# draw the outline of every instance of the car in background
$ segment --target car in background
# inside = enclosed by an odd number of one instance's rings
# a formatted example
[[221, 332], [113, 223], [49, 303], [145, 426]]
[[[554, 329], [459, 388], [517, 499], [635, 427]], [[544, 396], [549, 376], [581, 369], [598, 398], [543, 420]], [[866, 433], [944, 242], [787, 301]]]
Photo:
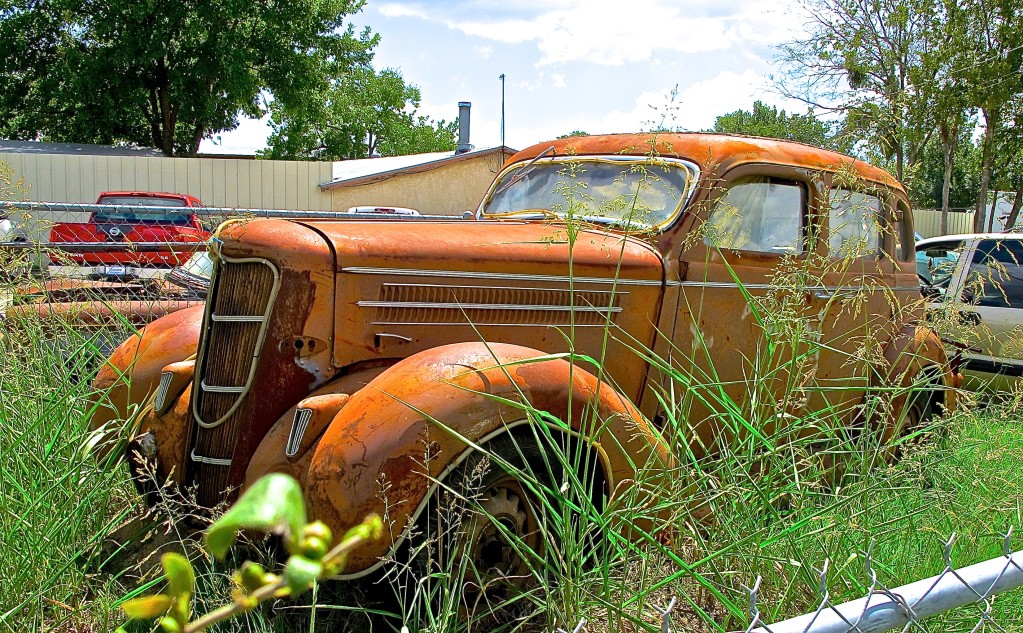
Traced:
[[[108, 211], [94, 211], [85, 223], [61, 223], [54, 225], [50, 233], [50, 243], [102, 243], [116, 245], [131, 243], [162, 243], [205, 242], [212, 235], [192, 210], [204, 207], [197, 198], [186, 194], [128, 191], [101, 192], [95, 204], [116, 207]], [[168, 269], [185, 264], [193, 251], [180, 247], [169, 246], [165, 249], [145, 252], [119, 248], [103, 251], [66, 253], [59, 251], [50, 252], [53, 265], [76, 265], [92, 268], [84, 275], [90, 278], [117, 281], [153, 276]], [[131, 208], [140, 206], [165, 208], [167, 212], [136, 211]]]
[[1017, 387], [1023, 374], [1023, 233], [986, 233], [945, 236], [923, 240], [916, 245], [918, 260], [922, 253], [928, 262], [929, 276], [922, 287], [923, 296], [929, 301], [928, 319], [947, 343], [960, 349], [966, 386], [975, 389], [1012, 389]]

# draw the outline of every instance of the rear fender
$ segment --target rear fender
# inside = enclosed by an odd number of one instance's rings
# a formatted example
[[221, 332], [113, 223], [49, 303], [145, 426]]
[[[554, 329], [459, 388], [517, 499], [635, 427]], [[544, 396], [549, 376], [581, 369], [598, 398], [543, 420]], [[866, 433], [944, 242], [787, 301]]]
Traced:
[[[927, 327], [919, 325], [906, 325], [885, 349], [884, 356], [888, 370], [880, 386], [889, 388], [896, 387], [907, 389], [926, 375], [931, 383], [939, 382], [943, 392], [941, 403], [947, 411], [955, 410], [957, 377], [951, 370], [946, 352], [940, 339], [934, 331]], [[892, 400], [892, 415], [884, 415], [886, 421], [881, 440], [887, 442], [897, 434], [896, 421], [909, 393], [900, 393]]]
[[[407, 358], [387, 370], [348, 400], [314, 449], [304, 483], [313, 514], [337, 530], [359, 523], [369, 513], [387, 514], [390, 523], [400, 529], [417, 516], [433, 486], [468, 454], [470, 442], [479, 444], [515, 426], [534, 423], [517, 403], [524, 398], [533, 409], [550, 415], [552, 429], [563, 419], [571, 425], [563, 431], [583, 438], [600, 455], [612, 501], [633, 486], [636, 469], [647, 465], [661, 472], [672, 462], [665, 442], [630, 402], [586, 371], [562, 359], [552, 359], [538, 350], [504, 344], [462, 343], [435, 348]], [[394, 544], [384, 541], [369, 544], [350, 554], [346, 568], [353, 577], [373, 570]]]

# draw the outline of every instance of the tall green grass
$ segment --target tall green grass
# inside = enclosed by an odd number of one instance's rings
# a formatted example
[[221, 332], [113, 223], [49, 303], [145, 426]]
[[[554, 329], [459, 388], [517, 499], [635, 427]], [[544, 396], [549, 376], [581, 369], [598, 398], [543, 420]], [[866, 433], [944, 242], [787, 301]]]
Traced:
[[107, 587], [118, 580], [93, 574], [103, 557], [101, 546], [105, 535], [135, 511], [138, 501], [124, 468], [103, 469], [83, 449], [88, 430], [88, 383], [79, 378], [88, 372], [90, 342], [72, 336], [63, 340], [68, 356], [37, 329], [6, 328], [0, 350], [0, 540], [0, 624], [11, 630], [73, 629], [79, 626], [109, 628]]

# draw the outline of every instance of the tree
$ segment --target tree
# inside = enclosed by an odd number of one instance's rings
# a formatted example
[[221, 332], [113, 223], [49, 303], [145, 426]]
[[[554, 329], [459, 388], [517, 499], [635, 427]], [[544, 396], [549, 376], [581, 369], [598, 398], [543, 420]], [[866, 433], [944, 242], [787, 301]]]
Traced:
[[973, 120], [967, 89], [967, 80], [962, 69], [968, 65], [969, 53], [965, 40], [965, 21], [968, 15], [960, 9], [958, 0], [938, 0], [928, 7], [933, 12], [923, 35], [925, 44], [922, 48], [919, 65], [911, 69], [911, 79], [921, 100], [930, 104], [930, 112], [941, 148], [943, 163], [940, 203], [941, 213], [941, 234], [947, 234], [954, 158], [957, 147], [964, 141], [969, 144], [969, 139], [962, 139], [962, 132]]
[[1014, 133], [1006, 127], [1011, 124], [1011, 115], [1008, 111], [1023, 95], [1023, 77], [1019, 71], [1023, 62], [1023, 0], [963, 0], [961, 10], [965, 15], [964, 40], [968, 53], [961, 71], [967, 77], [970, 102], [980, 110], [984, 121], [983, 154], [979, 192], [977, 199], [974, 231], [979, 232], [984, 230], [985, 209], [993, 171], [995, 167], [995, 147], [1002, 141], [1000, 137]]
[[297, 108], [287, 103], [273, 103], [270, 107], [273, 132], [268, 140], [269, 149], [262, 156], [278, 159], [299, 159], [316, 158], [330, 160], [362, 158], [374, 155], [396, 155], [435, 151], [455, 150], [457, 122], [435, 121], [414, 112], [421, 100], [419, 88], [406, 84], [399, 71], [388, 69], [378, 72], [366, 64], [351, 69], [340, 77], [327, 83], [321, 91]]
[[803, 100], [817, 110], [844, 113], [848, 130], [864, 137], [869, 145], [868, 151], [876, 152], [893, 162], [896, 177], [902, 181], [908, 168], [915, 163], [932, 130], [928, 119], [929, 105], [921, 100], [911, 80], [913, 69], [919, 67], [926, 40], [924, 36], [932, 13], [928, 4], [932, 0], [800, 0], [809, 21], [806, 37], [793, 40], [782, 46], [781, 58], [786, 71], [779, 81], [779, 87], [786, 96]]
[[733, 133], [798, 141], [819, 147], [844, 151], [848, 149], [835, 134], [832, 125], [815, 117], [811, 111], [804, 115], [796, 114], [788, 115], [784, 109], [780, 111], [775, 107], [769, 106], [758, 100], [753, 105], [752, 111], [738, 110], [716, 117], [712, 131], [719, 133]]
[[369, 63], [378, 38], [367, 29], [357, 35], [345, 18], [363, 8], [363, 0], [292, 0], [288, 2], [237, 3], [230, 0], [177, 0], [173, 2], [136, 2], [132, 0], [13, 0], [0, 9], [0, 134], [13, 138], [74, 142], [124, 143], [157, 147], [168, 155], [195, 155], [203, 138], [236, 127], [239, 116], [259, 117], [266, 111], [265, 95], [272, 95], [273, 102], [300, 110], [330, 79], [352, 67]]

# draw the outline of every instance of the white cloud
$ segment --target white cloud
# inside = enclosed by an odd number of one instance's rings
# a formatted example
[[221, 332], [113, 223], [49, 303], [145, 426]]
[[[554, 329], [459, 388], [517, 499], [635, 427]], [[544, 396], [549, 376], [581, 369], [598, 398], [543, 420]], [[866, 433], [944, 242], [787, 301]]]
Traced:
[[551, 86], [554, 88], [564, 88], [567, 86], [565, 78], [565, 75], [556, 73], [551, 75]]
[[433, 16], [425, 10], [413, 4], [399, 3], [383, 3], [374, 7], [376, 11], [388, 18], [413, 17], [428, 20]]
[[781, 0], [767, 11], [759, 0], [723, 0], [713, 5], [699, 0], [631, 0], [626, 7], [618, 0], [564, 0], [556, 3], [550, 2], [537, 9], [535, 4], [499, 9], [489, 2], [472, 2], [441, 6], [422, 3], [386, 3], [375, 8], [386, 17], [414, 17], [442, 24], [471, 36], [505, 44], [535, 42], [540, 55], [537, 65], [582, 61], [612, 66], [651, 60], [656, 52], [684, 54], [725, 50], [738, 43], [769, 45], [788, 39], [798, 29], [802, 19], [794, 14], [795, 0]]
[[489, 59], [493, 52], [493, 47], [489, 46], [474, 46], [473, 49], [477, 54], [477, 55], [483, 59]]
[[806, 112], [806, 105], [797, 101], [784, 98], [771, 90], [771, 80], [761, 72], [749, 69], [739, 73], [732, 71], [724, 71], [711, 79], [694, 83], [680, 90], [680, 120], [685, 128], [695, 130], [712, 127], [716, 116], [739, 109], [751, 110], [754, 101], [760, 100], [770, 105], [793, 112]]

